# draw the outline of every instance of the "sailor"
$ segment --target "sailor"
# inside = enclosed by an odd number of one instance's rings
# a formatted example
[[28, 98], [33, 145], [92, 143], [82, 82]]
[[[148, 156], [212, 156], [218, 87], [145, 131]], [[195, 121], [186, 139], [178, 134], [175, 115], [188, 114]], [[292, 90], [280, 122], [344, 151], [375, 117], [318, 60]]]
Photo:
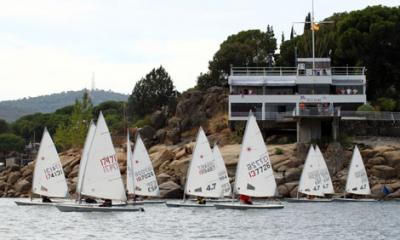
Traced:
[[253, 204], [250, 196], [244, 195], [241, 194], [239, 198], [241, 203], [248, 204], [246, 205], [251, 205]]
[[103, 203], [98, 206], [103, 207], [111, 207], [112, 205], [112, 200], [110, 199], [105, 199]]
[[202, 205], [206, 204], [206, 202], [205, 198], [201, 197], [197, 197], [197, 202], [198, 204], [202, 204]]
[[45, 203], [51, 203], [52, 202], [49, 197], [45, 196], [42, 196], [42, 202]]

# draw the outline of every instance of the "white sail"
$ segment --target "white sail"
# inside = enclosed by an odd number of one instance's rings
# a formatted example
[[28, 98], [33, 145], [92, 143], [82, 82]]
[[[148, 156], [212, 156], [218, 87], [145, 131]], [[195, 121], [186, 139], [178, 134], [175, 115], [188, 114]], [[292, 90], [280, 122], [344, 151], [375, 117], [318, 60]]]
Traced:
[[356, 194], [361, 195], [367, 195], [371, 194], [367, 173], [364, 165], [362, 157], [357, 146], [355, 146], [352, 157], [348, 174], [346, 186], [345, 191], [348, 193]]
[[43, 196], [54, 197], [67, 197], [68, 193], [68, 189], [62, 166], [57, 151], [49, 133], [45, 127], [43, 134], [36, 161], [34, 170], [32, 188], [32, 192]]
[[299, 185], [298, 192], [309, 195], [320, 196], [324, 196], [324, 194], [322, 190], [322, 181], [320, 173], [320, 164], [318, 160], [317, 159], [315, 151], [312, 145], [310, 148], [305, 162], [301, 176]]
[[101, 112], [100, 112], [92, 143], [91, 144], [88, 154], [87, 164], [84, 170], [83, 182], [81, 192], [82, 195], [91, 196], [97, 198], [112, 199], [117, 200], [126, 201], [126, 196], [115, 151], [107, 125]]
[[222, 190], [221, 185], [218, 178], [216, 164], [207, 138], [202, 128], [200, 127], [197, 137], [195, 146], [192, 158], [188, 171], [186, 184], [185, 189], [185, 194], [196, 196], [206, 197], [217, 198], [221, 196]]
[[328, 168], [325, 160], [322, 153], [319, 148], [318, 145], [316, 145], [315, 150], [316, 156], [320, 163], [321, 168], [320, 169], [320, 173], [322, 180], [322, 190], [324, 194], [334, 194], [334, 190], [333, 185]]
[[239, 161], [237, 167], [235, 181], [235, 193], [257, 197], [271, 197], [276, 195], [277, 189], [276, 183], [266, 145], [265, 145], [262, 134], [252, 113], [250, 113], [249, 118], [247, 122], [241, 149]]
[[218, 177], [220, 181], [223, 193], [223, 196], [231, 196], [231, 187], [228, 176], [226, 166], [220, 151], [217, 145], [215, 145], [213, 149], [213, 153], [216, 164], [217, 169]]
[[137, 136], [134, 148], [133, 154], [131, 159], [133, 171], [133, 184], [134, 188], [132, 193], [136, 195], [145, 196], [159, 196], [159, 189], [155, 173], [153, 168], [152, 163], [145, 146], [139, 134]]
[[81, 157], [79, 168], [78, 181], [76, 187], [76, 192], [78, 196], [80, 195], [82, 183], [83, 175], [84, 170], [87, 163], [88, 155], [88, 154], [95, 131], [96, 125], [91, 121], [90, 125], [85, 141], [84, 146]]
[[132, 157], [131, 143], [129, 134], [129, 130], [128, 129], [127, 136], [127, 171], [126, 176], [127, 180], [126, 181], [128, 194], [133, 194], [134, 192], [133, 174]]

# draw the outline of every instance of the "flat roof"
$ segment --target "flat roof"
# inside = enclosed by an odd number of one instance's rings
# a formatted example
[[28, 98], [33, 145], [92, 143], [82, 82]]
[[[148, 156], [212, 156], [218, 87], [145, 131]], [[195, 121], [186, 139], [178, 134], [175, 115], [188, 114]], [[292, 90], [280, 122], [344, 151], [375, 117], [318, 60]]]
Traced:
[[[329, 58], [314, 58], [315, 60], [313, 61], [318, 62], [329, 62], [332, 60]], [[313, 60], [313, 58], [297, 58], [297, 61], [300, 62], [312, 62]]]

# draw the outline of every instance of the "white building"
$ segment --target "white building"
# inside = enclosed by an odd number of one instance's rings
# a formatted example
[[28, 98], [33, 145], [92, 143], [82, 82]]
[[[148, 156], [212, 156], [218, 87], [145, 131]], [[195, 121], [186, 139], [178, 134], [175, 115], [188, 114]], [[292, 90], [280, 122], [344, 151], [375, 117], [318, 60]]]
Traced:
[[297, 67], [275, 67], [271, 68], [261, 67], [232, 67], [228, 82], [230, 87], [229, 104], [229, 120], [234, 121], [241, 121], [246, 120], [250, 109], [254, 112], [258, 120], [279, 122], [280, 121], [292, 121], [297, 123], [297, 141], [306, 142], [321, 137], [321, 121], [331, 122], [334, 130], [332, 137], [336, 138], [336, 128], [341, 115], [341, 111], [354, 111], [361, 105], [366, 104], [366, 79], [364, 67], [331, 67], [331, 58], [315, 58], [315, 66], [313, 70], [313, 58], [297, 58]]

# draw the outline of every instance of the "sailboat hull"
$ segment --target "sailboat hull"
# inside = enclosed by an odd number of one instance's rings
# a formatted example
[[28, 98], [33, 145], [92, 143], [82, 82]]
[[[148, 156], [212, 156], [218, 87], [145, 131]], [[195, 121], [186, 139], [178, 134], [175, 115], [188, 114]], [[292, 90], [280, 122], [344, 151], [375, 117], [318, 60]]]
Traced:
[[289, 198], [285, 199], [286, 202], [290, 202], [303, 203], [318, 202], [319, 203], [328, 202], [332, 202], [332, 199], [318, 198], [313, 199], [303, 198]]
[[233, 209], [240, 210], [259, 209], [280, 209], [284, 208], [284, 205], [280, 204], [255, 204], [251, 205], [239, 204], [232, 204], [225, 203], [227, 204], [215, 204], [215, 207], [218, 209]]
[[34, 199], [32, 200], [27, 200], [13, 201], [19, 206], [53, 206], [58, 204], [62, 204], [73, 203], [74, 200], [67, 200], [69, 199], [63, 200], [51, 200], [54, 202], [42, 202], [42, 200], [40, 199]]
[[338, 202], [378, 202], [378, 200], [374, 199], [364, 198], [366, 199], [360, 199], [344, 198], [334, 198], [333, 201]]
[[180, 202], [182, 203], [176, 202], [167, 202], [165, 203], [167, 207], [173, 207], [177, 208], [178, 207], [195, 208], [207, 208], [214, 207], [214, 205], [210, 204], [200, 204], [194, 203]]
[[54, 206], [58, 207], [56, 208], [62, 212], [135, 212], [139, 211], [143, 212], [144, 210], [143, 208], [139, 207], [140, 208], [121, 207], [117, 206], [105, 207], [96, 206], [78, 205], [63, 205], [59, 204]]
[[[232, 199], [228, 199], [229, 198], [225, 199], [206, 199], [207, 202], [214, 203], [225, 203], [232, 202]], [[197, 201], [197, 199], [190, 199], [190, 201], [194, 201], [193, 202]], [[233, 201], [237, 201], [236, 199]]]

